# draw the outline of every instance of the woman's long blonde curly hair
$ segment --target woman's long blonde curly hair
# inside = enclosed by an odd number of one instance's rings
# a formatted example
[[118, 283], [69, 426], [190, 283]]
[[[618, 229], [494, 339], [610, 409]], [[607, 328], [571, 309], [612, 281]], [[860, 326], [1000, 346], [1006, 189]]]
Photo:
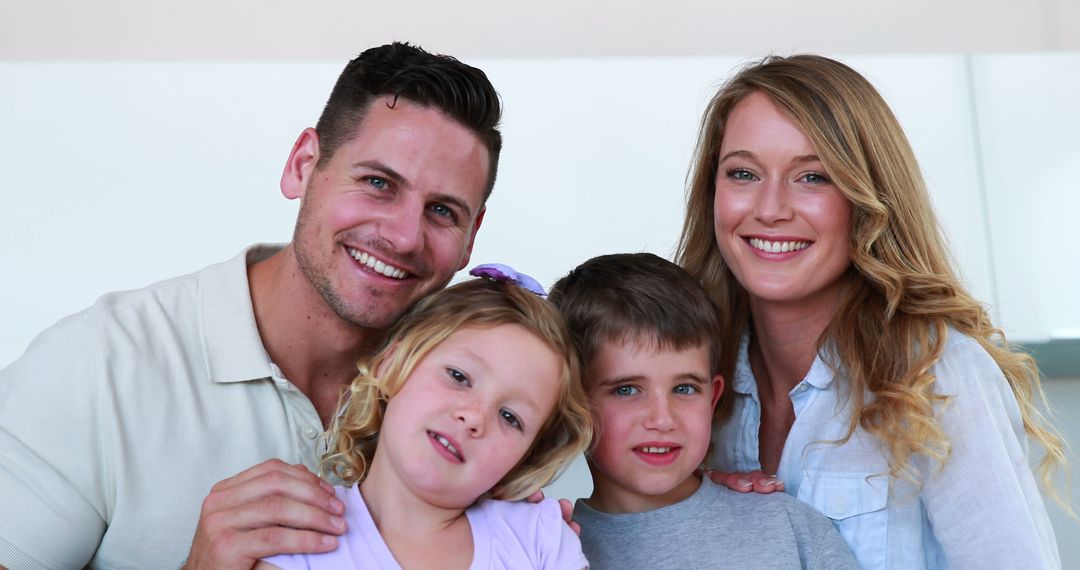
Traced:
[[347, 483], [362, 482], [368, 473], [376, 448], [387, 402], [397, 394], [419, 362], [434, 348], [456, 331], [466, 327], [492, 327], [505, 324], [521, 325], [551, 348], [562, 359], [558, 396], [555, 407], [523, 458], [485, 497], [513, 500], [524, 498], [550, 482], [579, 454], [589, 446], [594, 432], [594, 424], [580, 380], [581, 368], [563, 318], [551, 303], [514, 284], [481, 279], [474, 279], [448, 288], [427, 297], [418, 303], [393, 327], [383, 348], [370, 360], [359, 364], [359, 374], [343, 397], [348, 402], [345, 410], [334, 422], [330, 430], [333, 448], [322, 459], [322, 473], [333, 473]]
[[[916, 481], [910, 457], [920, 453], [944, 464], [951, 447], [934, 414], [935, 404], [947, 403], [947, 397], [935, 393], [931, 368], [942, 355], [949, 326], [979, 342], [1001, 369], [1018, 402], [1027, 434], [1046, 450], [1038, 468], [1045, 487], [1052, 490], [1053, 469], [1066, 464], [1062, 441], [1036, 407], [1035, 400], [1045, 400], [1037, 368], [1031, 356], [1011, 349], [1000, 330], [993, 325], [985, 308], [965, 291], [950, 261], [942, 234], [911, 146], [886, 102], [866, 79], [845, 64], [813, 54], [787, 57], [770, 57], [745, 67], [713, 97], [703, 118], [695, 158], [691, 167], [686, 218], [676, 255], [678, 263], [698, 279], [716, 302], [727, 328], [722, 339], [723, 372], [731, 379], [741, 335], [750, 323], [749, 297], [720, 257], [714, 227], [714, 198], [720, 146], [728, 116], [737, 103], [751, 93], [762, 93], [808, 137], [834, 184], [851, 204], [850, 243], [851, 268], [846, 273], [837, 312], [817, 343], [819, 351], [826, 343], [838, 358], [851, 394], [868, 394], [868, 399], [853, 398], [848, 439], [859, 426], [887, 445], [890, 475]], [[721, 402], [717, 418], [730, 414], [731, 400]]]

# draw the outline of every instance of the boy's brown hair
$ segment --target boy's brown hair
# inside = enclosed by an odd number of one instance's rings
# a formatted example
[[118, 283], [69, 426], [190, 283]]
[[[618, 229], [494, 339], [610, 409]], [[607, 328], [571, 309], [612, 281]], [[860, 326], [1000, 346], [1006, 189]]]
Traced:
[[682, 268], [651, 253], [623, 253], [595, 257], [583, 263], [559, 280], [552, 288], [548, 299], [564, 314], [574, 345], [586, 369], [601, 343], [656, 342], [656, 348], [682, 350], [704, 345], [709, 348], [711, 374], [718, 374], [720, 366], [719, 350], [720, 326], [715, 306], [700, 285]]

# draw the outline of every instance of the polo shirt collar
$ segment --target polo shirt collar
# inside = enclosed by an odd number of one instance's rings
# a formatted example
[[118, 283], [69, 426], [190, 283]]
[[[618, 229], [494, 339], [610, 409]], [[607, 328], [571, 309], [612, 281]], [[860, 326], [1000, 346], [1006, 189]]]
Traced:
[[274, 377], [274, 367], [259, 335], [250, 294], [247, 270], [249, 265], [268, 258], [284, 246], [259, 244], [246, 249], [230, 260], [209, 266], [200, 272], [198, 290], [204, 347], [210, 379], [215, 382], [224, 383], [242, 382]]

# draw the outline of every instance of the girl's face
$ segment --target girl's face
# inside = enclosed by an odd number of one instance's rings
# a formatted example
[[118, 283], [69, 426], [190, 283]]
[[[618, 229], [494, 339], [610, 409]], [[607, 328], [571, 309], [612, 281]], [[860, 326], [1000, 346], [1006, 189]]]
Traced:
[[444, 508], [465, 508], [496, 485], [523, 458], [556, 406], [563, 361], [552, 348], [520, 325], [507, 324], [483, 328], [469, 327], [458, 330], [433, 349], [418, 363], [398, 393], [388, 401], [374, 462], [372, 475], [381, 456], [394, 475], [413, 495], [428, 503]]
[[720, 150], [714, 201], [714, 229], [721, 254], [737, 279], [754, 301], [812, 303], [816, 300], [831, 302], [835, 297], [841, 276], [850, 264], [849, 239], [851, 209], [848, 201], [833, 184], [807, 137], [763, 94], [754, 92], [741, 100], [730, 113]]

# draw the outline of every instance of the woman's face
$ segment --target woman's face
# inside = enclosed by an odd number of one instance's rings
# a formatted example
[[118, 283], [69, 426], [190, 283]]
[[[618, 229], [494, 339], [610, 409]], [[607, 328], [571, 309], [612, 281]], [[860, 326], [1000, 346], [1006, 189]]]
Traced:
[[714, 229], [721, 254], [737, 279], [755, 301], [800, 303], [812, 306], [817, 301], [831, 302], [835, 298], [840, 278], [850, 263], [848, 240], [851, 206], [834, 185], [806, 136], [765, 95], [755, 92], [742, 99], [730, 113], [720, 149], [714, 200]]

